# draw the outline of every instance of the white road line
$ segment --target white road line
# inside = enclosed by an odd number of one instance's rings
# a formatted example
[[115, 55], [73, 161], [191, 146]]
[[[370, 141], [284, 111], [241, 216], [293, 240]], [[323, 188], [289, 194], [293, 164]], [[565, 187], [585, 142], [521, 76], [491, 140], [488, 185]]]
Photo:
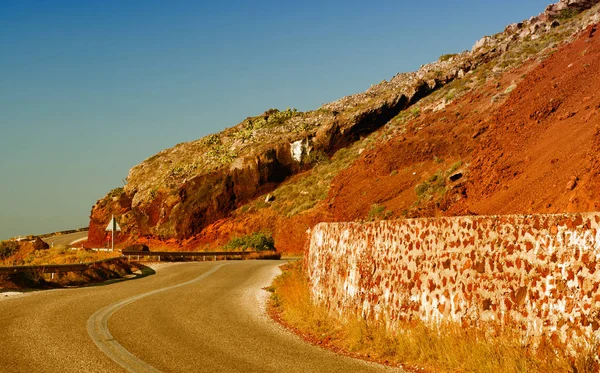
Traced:
[[136, 357], [116, 341], [110, 332], [108, 326], [108, 320], [116, 311], [125, 306], [143, 298], [162, 292], [185, 286], [201, 281], [229, 263], [225, 263], [215, 267], [196, 278], [187, 282], [155, 290], [128, 298], [116, 303], [103, 308], [94, 313], [88, 320], [87, 325], [88, 334], [101, 351], [122, 367], [130, 372], [160, 372], [160, 371]]
[[75, 241], [70, 242], [70, 245], [83, 241], [88, 239], [87, 235], [86, 237], [84, 237], [79, 239], [73, 240]]

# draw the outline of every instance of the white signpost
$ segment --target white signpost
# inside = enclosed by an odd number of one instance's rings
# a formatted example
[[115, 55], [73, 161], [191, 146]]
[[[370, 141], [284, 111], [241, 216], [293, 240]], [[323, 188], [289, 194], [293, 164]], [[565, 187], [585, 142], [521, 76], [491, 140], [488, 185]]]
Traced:
[[119, 225], [114, 217], [114, 215], [112, 215], [112, 217], [110, 221], [105, 230], [106, 231], [111, 231], [112, 235], [111, 240], [111, 251], [114, 251], [114, 232], [117, 231], [121, 231], [121, 229]]

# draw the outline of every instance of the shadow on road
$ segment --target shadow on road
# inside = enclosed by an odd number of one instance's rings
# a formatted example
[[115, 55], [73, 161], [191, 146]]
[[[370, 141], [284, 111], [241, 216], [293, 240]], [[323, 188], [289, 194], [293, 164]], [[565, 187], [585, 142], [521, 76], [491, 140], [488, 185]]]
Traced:
[[31, 282], [25, 281], [21, 279], [11, 281], [12, 283], [22, 285], [18, 287], [0, 288], [0, 299], [8, 296], [9, 294], [12, 295], [37, 292], [56, 289], [70, 289], [90, 287], [104, 286], [131, 280], [140, 279], [154, 274], [157, 272], [150, 267], [139, 263], [135, 266], [139, 269], [132, 274], [124, 277], [110, 279], [106, 281], [83, 284], [62, 286], [51, 282], [46, 282], [35, 284], [38, 286], [32, 286]]
[[156, 271], [150, 267], [139, 263], [137, 263], [138, 268], [139, 267], [138, 271], [133, 273], [135, 274], [124, 277], [107, 280], [102, 282], [85, 285], [78, 287], [92, 287], [103, 286], [112, 284], [126, 281], [140, 279], [151, 275], [155, 275]]

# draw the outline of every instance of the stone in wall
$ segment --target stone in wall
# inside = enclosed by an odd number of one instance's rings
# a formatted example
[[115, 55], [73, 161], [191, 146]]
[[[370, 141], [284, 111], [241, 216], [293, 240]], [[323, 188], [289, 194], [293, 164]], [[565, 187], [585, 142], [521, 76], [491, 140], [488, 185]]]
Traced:
[[574, 348], [599, 336], [600, 319], [600, 213], [579, 214], [516, 216], [485, 216], [415, 219], [369, 223], [321, 223], [311, 231], [305, 258], [313, 299], [329, 306], [330, 311], [344, 317], [353, 315], [381, 319], [393, 328], [400, 321], [418, 318], [427, 323], [454, 322], [464, 325], [479, 326], [489, 322], [522, 330], [524, 337], [536, 338], [544, 335], [559, 344]]

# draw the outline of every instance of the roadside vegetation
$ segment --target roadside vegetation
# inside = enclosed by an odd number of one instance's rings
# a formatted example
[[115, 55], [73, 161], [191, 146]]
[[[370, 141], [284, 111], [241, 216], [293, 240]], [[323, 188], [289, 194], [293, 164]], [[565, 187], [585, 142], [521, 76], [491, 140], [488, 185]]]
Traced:
[[246, 259], [281, 259], [281, 253], [276, 252], [275, 242], [270, 232], [258, 232], [240, 237], [233, 237], [226, 245], [221, 248], [225, 251], [255, 251], [257, 252], [244, 257]]
[[82, 272], [67, 272], [57, 273], [53, 275], [36, 269], [32, 269], [26, 272], [7, 275], [0, 275], [0, 289], [40, 289], [55, 288], [77, 286], [82, 286], [100, 283], [112, 279], [118, 279], [133, 275], [133, 272], [146, 268], [136, 263], [131, 263], [124, 261], [99, 264], [94, 267]]
[[64, 264], [91, 262], [111, 258], [120, 255], [117, 253], [92, 251], [83, 249], [74, 250], [69, 246], [60, 246], [41, 251], [36, 251], [31, 255], [24, 259], [24, 265]]
[[19, 248], [19, 243], [15, 241], [1, 241], [0, 244], [0, 260], [6, 261], [5, 260], [10, 257], [17, 252], [18, 252]]
[[391, 365], [445, 372], [597, 372], [600, 367], [595, 361], [593, 348], [573, 359], [568, 357], [563, 349], [557, 347], [548, 341], [543, 341], [536, 350], [523, 344], [520, 332], [492, 327], [487, 329], [465, 328], [454, 325], [427, 326], [418, 321], [403, 323], [396, 333], [387, 330], [382, 324], [375, 321], [356, 318], [343, 321], [330, 315], [325, 307], [313, 303], [309, 293], [308, 283], [300, 261], [283, 266], [283, 272], [268, 290], [272, 293], [270, 304], [272, 314], [285, 325], [293, 329], [314, 343], [344, 352], [350, 355]]
[[7, 266], [36, 265], [46, 265], [69, 264], [96, 261], [118, 256], [118, 253], [100, 252], [89, 250], [74, 250], [69, 246], [62, 245], [42, 250], [37, 250], [21, 245], [17, 242], [11, 241], [0, 242], [0, 265]]
[[[54, 275], [35, 269], [11, 275], [0, 275], [0, 288], [47, 288], [67, 286], [76, 286], [100, 282], [110, 279], [120, 278], [131, 274], [139, 268], [134, 264], [123, 261], [121, 262], [101, 263], [96, 265], [92, 268], [82, 272], [70, 272], [58, 273]], [[116, 257], [119, 253], [99, 252], [88, 250], [75, 250], [68, 246], [63, 245], [50, 248], [41, 248], [40, 241], [1, 241], [0, 246], [0, 266], [41, 266], [95, 262]]]
[[234, 237], [222, 248], [226, 251], [275, 251], [275, 243], [273, 238], [271, 234], [267, 232], [259, 232], [240, 237]]

